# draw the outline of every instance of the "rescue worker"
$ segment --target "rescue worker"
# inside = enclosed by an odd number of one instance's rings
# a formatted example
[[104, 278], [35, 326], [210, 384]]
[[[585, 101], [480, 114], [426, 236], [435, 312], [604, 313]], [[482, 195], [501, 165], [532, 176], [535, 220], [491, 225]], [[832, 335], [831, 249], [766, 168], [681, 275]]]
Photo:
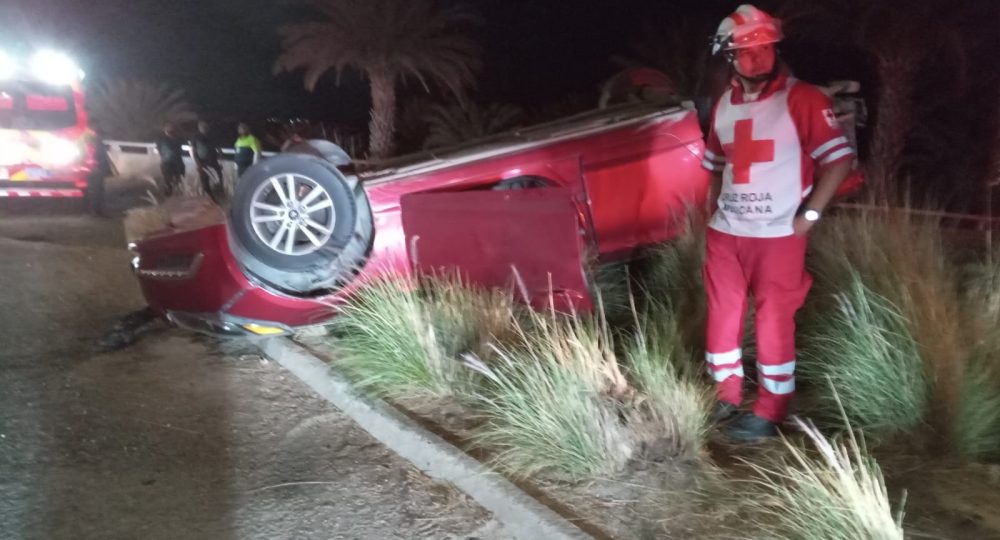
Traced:
[[219, 159], [219, 150], [212, 142], [210, 136], [210, 125], [205, 121], [198, 121], [197, 130], [190, 140], [190, 154], [199, 176], [204, 192], [218, 202], [222, 189], [223, 172]]
[[164, 124], [163, 129], [156, 142], [156, 147], [160, 157], [161, 171], [165, 185], [165, 195], [171, 196], [175, 189], [179, 188], [186, 172], [182, 152], [182, 140], [174, 123], [168, 121]]
[[757, 346], [758, 397], [750, 413], [739, 415], [724, 430], [731, 440], [748, 441], [776, 435], [778, 426], [786, 417], [795, 387], [794, 317], [813, 281], [804, 268], [807, 235], [851, 168], [854, 154], [835, 118], [829, 98], [814, 86], [795, 79], [779, 59], [775, 47], [782, 38], [780, 22], [752, 5], [743, 5], [721, 22], [713, 41], [713, 54], [724, 53], [733, 73], [731, 84], [715, 105], [702, 166], [713, 173], [709, 201], [712, 213], [707, 233], [704, 275], [708, 306], [706, 346], [707, 368], [717, 384], [718, 400], [712, 416], [717, 422], [736, 415], [743, 399], [742, 336], [749, 292], [754, 300]]
[[252, 165], [257, 163], [261, 156], [261, 144], [258, 138], [252, 134], [248, 124], [240, 122], [238, 126], [238, 137], [234, 146], [235, 151], [234, 160], [237, 167], [237, 172], [238, 176], [242, 176], [245, 171]]

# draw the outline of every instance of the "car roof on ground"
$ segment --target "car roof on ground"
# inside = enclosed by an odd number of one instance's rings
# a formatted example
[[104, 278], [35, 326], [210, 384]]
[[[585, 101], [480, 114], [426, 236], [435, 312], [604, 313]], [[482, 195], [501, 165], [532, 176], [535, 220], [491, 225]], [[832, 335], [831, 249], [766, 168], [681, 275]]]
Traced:
[[695, 109], [692, 103], [676, 104], [629, 103], [590, 111], [538, 125], [515, 129], [491, 136], [469, 141], [458, 145], [408, 154], [376, 164], [370, 170], [360, 170], [357, 175], [367, 184], [385, 182], [416, 174], [421, 174], [466, 163], [513, 153], [643, 122], [656, 121]]

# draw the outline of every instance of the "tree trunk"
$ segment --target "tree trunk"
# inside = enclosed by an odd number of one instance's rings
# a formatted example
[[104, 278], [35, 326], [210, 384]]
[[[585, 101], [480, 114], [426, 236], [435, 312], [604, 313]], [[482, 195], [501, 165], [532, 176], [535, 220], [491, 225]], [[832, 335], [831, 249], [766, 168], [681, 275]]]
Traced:
[[373, 70], [368, 73], [371, 87], [372, 106], [369, 130], [370, 141], [369, 146], [369, 159], [383, 159], [392, 155], [394, 148], [394, 138], [396, 98], [394, 79], [386, 70]]
[[[877, 101], [877, 121], [874, 127], [869, 173], [875, 193], [894, 202], [912, 202], [905, 199], [911, 195], [909, 187], [900, 176], [906, 141], [912, 126], [913, 105], [911, 97], [919, 60], [916, 52], [900, 46], [884, 48], [876, 53], [880, 89]], [[903, 201], [893, 200], [899, 197], [905, 197]]]

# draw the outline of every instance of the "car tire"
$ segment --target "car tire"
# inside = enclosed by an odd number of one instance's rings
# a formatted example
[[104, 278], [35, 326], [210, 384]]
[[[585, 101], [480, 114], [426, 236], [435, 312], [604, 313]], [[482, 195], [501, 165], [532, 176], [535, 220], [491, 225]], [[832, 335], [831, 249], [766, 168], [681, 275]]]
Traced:
[[330, 162], [318, 156], [301, 153], [287, 153], [264, 160], [247, 170], [240, 179], [230, 204], [229, 221], [231, 244], [235, 256], [248, 274], [281, 291], [296, 294], [317, 294], [339, 286], [350, 279], [369, 253], [374, 235], [372, 215], [366, 195], [357, 178], [348, 178]]

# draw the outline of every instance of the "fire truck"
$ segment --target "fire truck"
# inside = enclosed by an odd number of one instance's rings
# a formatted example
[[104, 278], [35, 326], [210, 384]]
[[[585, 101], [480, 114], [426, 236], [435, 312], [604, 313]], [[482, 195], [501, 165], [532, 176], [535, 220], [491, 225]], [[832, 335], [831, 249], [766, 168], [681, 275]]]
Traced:
[[95, 133], [89, 128], [82, 86], [83, 72], [73, 60], [64, 54], [50, 50], [41, 50], [29, 55], [17, 56], [0, 51], [0, 197], [87, 197], [90, 208], [95, 208], [101, 195], [102, 179], [95, 175], [97, 142]]

